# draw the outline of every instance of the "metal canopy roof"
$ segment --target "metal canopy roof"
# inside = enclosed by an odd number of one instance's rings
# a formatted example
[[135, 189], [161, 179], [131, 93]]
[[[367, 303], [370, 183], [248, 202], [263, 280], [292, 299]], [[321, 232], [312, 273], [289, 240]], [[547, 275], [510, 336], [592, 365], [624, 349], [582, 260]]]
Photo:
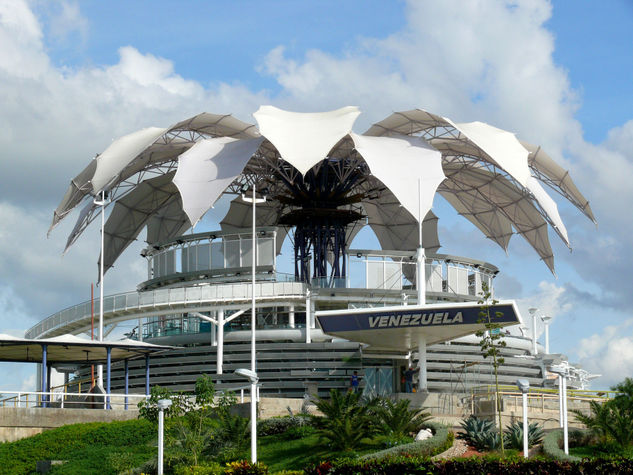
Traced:
[[111, 348], [111, 360], [116, 361], [135, 358], [168, 350], [175, 347], [157, 345], [132, 340], [110, 341], [98, 341], [88, 340], [68, 334], [48, 339], [25, 339], [4, 334], [0, 334], [0, 361], [9, 362], [28, 362], [41, 363], [43, 358], [43, 345], [47, 346], [47, 363], [52, 364], [68, 363], [79, 364], [105, 364], [107, 360], [107, 348]]

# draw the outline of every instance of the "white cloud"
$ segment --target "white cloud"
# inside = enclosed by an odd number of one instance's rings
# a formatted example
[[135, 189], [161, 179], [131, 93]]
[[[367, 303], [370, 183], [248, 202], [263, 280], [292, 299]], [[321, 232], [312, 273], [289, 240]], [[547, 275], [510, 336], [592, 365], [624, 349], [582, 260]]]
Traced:
[[89, 24], [87, 19], [81, 14], [79, 5], [75, 2], [61, 1], [58, 6], [54, 6], [55, 10], [51, 17], [50, 24], [50, 33], [52, 37], [59, 41], [66, 41], [72, 34], [77, 32], [82, 42], [87, 38]]
[[597, 333], [581, 340], [578, 347], [577, 355], [583, 368], [592, 373], [603, 375], [598, 381], [601, 386], [612, 386], [620, 382], [626, 377], [631, 377], [631, 369], [633, 365], [633, 319], [628, 319], [619, 325], [605, 327], [601, 333]]

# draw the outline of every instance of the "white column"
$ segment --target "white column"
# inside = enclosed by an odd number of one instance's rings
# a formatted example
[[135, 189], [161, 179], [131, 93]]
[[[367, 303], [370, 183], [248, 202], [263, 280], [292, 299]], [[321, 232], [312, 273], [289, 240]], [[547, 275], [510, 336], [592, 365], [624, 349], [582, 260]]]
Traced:
[[138, 341], [142, 342], [143, 340], [143, 320], [144, 319], [140, 318], [138, 320], [138, 326], [139, 330]]
[[312, 318], [310, 314], [311, 312], [311, 297], [310, 292], [308, 289], [306, 296], [306, 323], [305, 327], [306, 337], [306, 343], [311, 343], [311, 320]]
[[426, 344], [426, 340], [425, 336], [421, 336], [418, 338], [419, 370], [419, 378], [418, 387], [419, 391], [427, 391], [427, 365]]
[[295, 328], [295, 310], [294, 305], [290, 305], [289, 310], [289, 327], [291, 328]]
[[528, 418], [527, 393], [524, 392], [522, 395], [523, 409], [523, 437], [524, 457], [528, 459]]
[[211, 336], [210, 334], [211, 341], [211, 345], [213, 346], [217, 346], [218, 342], [217, 341], [217, 328], [216, 324], [212, 323], [211, 324], [210, 330]]
[[217, 310], [217, 320], [218, 324], [217, 335], [217, 357], [216, 374], [223, 374], [223, 354], [224, 332], [224, 309]]
[[559, 425], [562, 429], [564, 425], [563, 418], [564, 420], [563, 411], [563, 380], [562, 375], [558, 375], [559, 391]]
[[552, 318], [548, 316], [543, 316], [542, 319], [544, 323], [545, 327], [545, 352], [546, 354], [550, 354], [549, 345], [549, 325], [552, 319]]
[[568, 435], [568, 428], [567, 405], [567, 391], [566, 378], [567, 377], [563, 376], [563, 424], [564, 446], [564, 451], [567, 456], [569, 454]]
[[422, 216], [422, 201], [421, 178], [418, 182], [419, 200], [419, 212], [418, 216], [419, 226], [419, 245], [416, 256], [417, 274], [417, 306], [424, 305], [426, 302], [426, 289], [425, 266], [425, 252], [423, 246], [423, 233], [422, 229], [424, 216]]
[[159, 409], [158, 418], [158, 464], [157, 471], [158, 475], [163, 475], [163, 435], [164, 429], [163, 431], [164, 421], [164, 411], [161, 409]]
[[[101, 204], [101, 241], [100, 274], [99, 289], [100, 287], [100, 299], [99, 322], [98, 338], [101, 343], [103, 341], [104, 331], [104, 258], [104, 245], [105, 207], [106, 203], [105, 196], [105, 191], [101, 191], [101, 201], [95, 204]], [[98, 386], [103, 389], [103, 365], [98, 365]]]
[[537, 355], [538, 353], [537, 343], [536, 328], [536, 324], [537, 318], [536, 313], [532, 313], [532, 335], [533, 351], [533, 355]]

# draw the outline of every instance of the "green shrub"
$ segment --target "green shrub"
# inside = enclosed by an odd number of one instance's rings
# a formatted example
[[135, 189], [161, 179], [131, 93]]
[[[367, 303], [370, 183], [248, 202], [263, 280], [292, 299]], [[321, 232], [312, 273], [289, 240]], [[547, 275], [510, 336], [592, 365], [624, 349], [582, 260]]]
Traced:
[[565, 454], [563, 450], [561, 450], [560, 445], [563, 438], [563, 432], [561, 428], [550, 432], [543, 438], [543, 453], [551, 458], [562, 461], [575, 462], [580, 461], [580, 458]]
[[224, 473], [228, 475], [266, 475], [269, 473], [268, 468], [266, 465], [260, 462], [254, 464], [246, 460], [232, 462], [227, 464]]
[[173, 475], [220, 475], [224, 473], [224, 470], [220, 464], [216, 462], [208, 462], [206, 463], [201, 463], [200, 465], [186, 466], [178, 466], [173, 469]]
[[307, 475], [345, 475], [370, 474], [374, 475], [409, 474], [456, 474], [465, 475], [496, 474], [545, 474], [549, 475], [585, 473], [583, 474], [602, 475], [625, 474], [633, 473], [633, 460], [629, 459], [599, 460], [585, 460], [576, 463], [563, 461], [553, 460], [524, 459], [520, 457], [509, 460], [501, 458], [496, 459], [486, 458], [471, 458], [440, 461], [434, 461], [427, 458], [398, 456], [389, 458], [377, 459], [343, 459], [323, 462], [306, 467], [303, 472]]
[[[523, 426], [522, 422], [515, 421], [511, 425], [507, 427], [504, 436], [505, 437], [504, 442], [510, 448], [521, 450], [523, 449]], [[537, 423], [535, 422], [528, 425], [528, 447], [531, 447], [540, 443], [544, 436], [543, 428]]]
[[493, 422], [486, 419], [481, 419], [471, 415], [470, 417], [461, 422], [460, 424], [464, 432], [458, 435], [458, 438], [465, 440], [470, 445], [474, 447], [478, 450], [495, 450], [501, 446], [501, 440], [499, 435]]
[[257, 430], [258, 436], [263, 436], [274, 435], [284, 433], [290, 429], [295, 428], [311, 426], [311, 421], [309, 417], [301, 415], [292, 416], [276, 417], [258, 421]]
[[415, 441], [408, 444], [399, 445], [383, 450], [362, 456], [360, 459], [378, 459], [398, 455], [431, 456], [443, 452], [452, 446], [454, 438], [453, 434], [447, 427], [440, 424], [430, 423], [425, 424], [433, 430], [434, 434], [431, 438], [419, 441]]

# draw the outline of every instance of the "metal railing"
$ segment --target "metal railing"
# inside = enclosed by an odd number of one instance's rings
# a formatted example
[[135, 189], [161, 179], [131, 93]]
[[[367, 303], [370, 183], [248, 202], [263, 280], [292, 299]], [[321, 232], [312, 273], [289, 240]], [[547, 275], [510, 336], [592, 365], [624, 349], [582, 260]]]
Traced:
[[79, 393], [59, 391], [42, 392], [34, 391], [0, 391], [4, 398], [0, 400], [0, 407], [28, 408], [39, 407], [74, 408], [109, 409], [123, 409], [127, 410], [131, 406], [135, 407], [140, 401], [149, 398], [144, 394], [128, 394], [112, 393], [108, 394], [102, 393]]

